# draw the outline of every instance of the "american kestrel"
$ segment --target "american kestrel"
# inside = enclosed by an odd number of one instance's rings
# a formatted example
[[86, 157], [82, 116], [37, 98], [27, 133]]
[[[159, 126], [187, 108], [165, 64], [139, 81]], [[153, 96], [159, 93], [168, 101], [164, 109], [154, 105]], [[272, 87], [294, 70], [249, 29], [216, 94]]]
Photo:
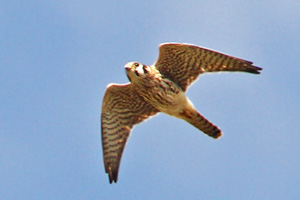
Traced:
[[188, 86], [201, 74], [206, 72], [233, 71], [247, 72], [255, 74], [260, 74], [261, 68], [252, 65], [252, 62], [226, 55], [215, 51], [192, 45], [177, 43], [164, 43], [159, 46], [159, 56], [157, 60], [154, 64], [149, 66], [136, 62], [130, 62], [125, 65], [126, 73], [130, 83], [124, 84], [109, 84], [105, 93], [102, 106], [101, 123], [103, 153], [105, 170], [109, 177], [109, 183], [117, 182], [119, 167], [123, 151], [131, 130], [135, 124], [139, 123], [153, 115], [162, 112], [186, 121], [209, 136], [216, 138], [220, 137], [222, 134], [220, 129], [205, 118], [196, 110], [185, 94]]

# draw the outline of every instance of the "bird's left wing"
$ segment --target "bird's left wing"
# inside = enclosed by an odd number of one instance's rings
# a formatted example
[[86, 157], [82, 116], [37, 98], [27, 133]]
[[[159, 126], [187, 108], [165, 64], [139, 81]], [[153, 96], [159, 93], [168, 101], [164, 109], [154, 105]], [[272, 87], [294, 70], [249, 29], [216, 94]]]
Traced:
[[177, 43], [165, 43], [160, 45], [159, 50], [159, 55], [158, 60], [154, 63], [155, 67], [159, 70], [162, 75], [176, 83], [180, 87], [185, 91], [190, 84], [201, 74], [207, 72], [230, 71], [238, 71], [259, 74], [262, 68], [257, 67], [252, 65], [253, 63], [249, 61], [237, 58], [218, 52], [193, 45]]
[[154, 107], [144, 101], [143, 99], [137, 92], [130, 83], [129, 84], [121, 85], [111, 84], [108, 86], [104, 96], [102, 107], [101, 120], [102, 142], [103, 152], [103, 156], [106, 173], [108, 173], [110, 183], [117, 182], [118, 177], [118, 173], [120, 162], [125, 145], [128, 137], [132, 128], [135, 124], [139, 123], [158, 112]]

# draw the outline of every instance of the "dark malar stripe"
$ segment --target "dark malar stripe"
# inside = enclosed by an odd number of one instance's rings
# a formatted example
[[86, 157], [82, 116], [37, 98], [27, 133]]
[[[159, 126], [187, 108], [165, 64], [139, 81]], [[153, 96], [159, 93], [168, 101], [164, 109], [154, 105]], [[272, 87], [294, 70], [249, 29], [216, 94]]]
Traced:
[[143, 68], [144, 74], [148, 74], [148, 72], [146, 68], [148, 66], [144, 65], [143, 64]]

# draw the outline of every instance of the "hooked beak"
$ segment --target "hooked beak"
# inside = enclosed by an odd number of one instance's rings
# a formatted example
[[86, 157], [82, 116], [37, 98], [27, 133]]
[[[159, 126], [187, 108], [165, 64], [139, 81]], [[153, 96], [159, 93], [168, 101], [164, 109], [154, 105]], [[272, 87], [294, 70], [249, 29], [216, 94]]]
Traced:
[[130, 66], [126, 65], [125, 68], [126, 71], [129, 71], [131, 69]]

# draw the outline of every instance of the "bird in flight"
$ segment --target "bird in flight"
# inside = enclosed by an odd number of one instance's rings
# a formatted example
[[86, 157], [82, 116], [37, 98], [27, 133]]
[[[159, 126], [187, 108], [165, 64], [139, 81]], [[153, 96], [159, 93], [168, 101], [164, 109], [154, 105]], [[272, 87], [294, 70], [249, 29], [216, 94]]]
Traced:
[[230, 71], [233, 72], [246, 72], [256, 74], [260, 74], [261, 67], [252, 66], [252, 62], [227, 55], [215, 51], [189, 44], [175, 43], [164, 43], [159, 46], [159, 56], [156, 62], [152, 65], [146, 65], [136, 62], [130, 62], [125, 65], [125, 70], [130, 83], [124, 84], [108, 84], [103, 100], [101, 118], [101, 124], [103, 155], [105, 170], [109, 177], [109, 183], [117, 182], [120, 163], [123, 151], [130, 133], [133, 126], [158, 113], [162, 112], [186, 121], [209, 136], [215, 138], [219, 138], [222, 134], [220, 129], [205, 118], [196, 110], [185, 94], [188, 87], [200, 74], [208, 72]]

